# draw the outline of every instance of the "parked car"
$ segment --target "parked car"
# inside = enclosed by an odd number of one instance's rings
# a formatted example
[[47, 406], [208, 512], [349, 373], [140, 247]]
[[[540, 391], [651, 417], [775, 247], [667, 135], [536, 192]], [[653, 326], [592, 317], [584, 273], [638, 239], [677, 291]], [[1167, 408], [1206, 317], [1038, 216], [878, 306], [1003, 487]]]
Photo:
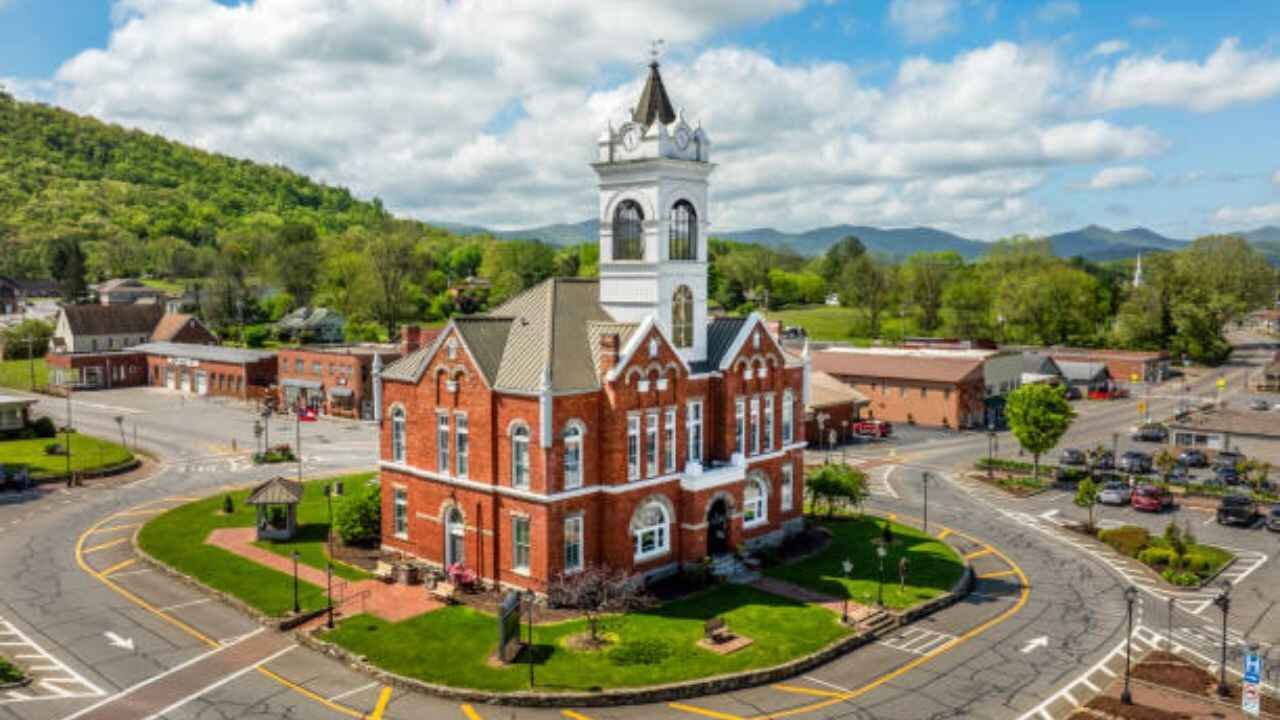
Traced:
[[1202, 468], [1208, 466], [1208, 460], [1206, 456], [1202, 451], [1194, 449], [1188, 449], [1180, 453], [1177, 458], [1178, 462], [1188, 467], [1195, 468]]
[[1173, 495], [1167, 490], [1154, 485], [1141, 485], [1133, 493], [1131, 499], [1132, 507], [1136, 510], [1152, 512], [1160, 512], [1173, 506], [1174, 502]]
[[1115, 459], [1113, 453], [1109, 450], [1105, 450], [1095, 456], [1092, 467], [1096, 470], [1113, 470], [1115, 467]]
[[853, 433], [860, 436], [882, 438], [889, 437], [892, 433], [892, 425], [890, 422], [881, 420], [862, 420], [854, 423], [853, 428]]
[[1136, 428], [1131, 435], [1131, 438], [1136, 441], [1163, 443], [1168, 440], [1168, 429], [1162, 425], [1156, 424], [1146, 424]]
[[1098, 493], [1098, 502], [1102, 504], [1111, 505], [1125, 505], [1130, 501], [1131, 495], [1131, 490], [1125, 483], [1119, 482], [1107, 482]]
[[1178, 463], [1172, 469], [1168, 477], [1168, 482], [1181, 485], [1189, 484], [1195, 482], [1195, 478], [1191, 473], [1188, 467], [1184, 464]]
[[1234, 467], [1222, 466], [1215, 468], [1214, 477], [1220, 484], [1232, 486], [1240, 484], [1239, 474]]
[[1272, 506], [1266, 520], [1266, 526], [1268, 530], [1280, 532], [1280, 504]]
[[1244, 455], [1238, 452], [1232, 451], [1221, 451], [1216, 454], [1213, 464], [1216, 467], [1226, 467], [1235, 468], [1246, 459]]
[[1251, 525], [1257, 514], [1255, 506], [1252, 499], [1246, 496], [1238, 495], [1228, 495], [1221, 499], [1217, 510], [1216, 517], [1218, 523], [1224, 525]]
[[1122, 388], [1113, 388], [1109, 389], [1097, 389], [1089, 391], [1088, 396], [1089, 400], [1108, 400], [1123, 399], [1129, 397], [1129, 392]]
[[1087, 458], [1084, 452], [1078, 449], [1069, 448], [1063, 450], [1059, 459], [1059, 464], [1067, 466], [1085, 466], [1087, 463]]
[[1152, 459], [1150, 455], [1146, 453], [1138, 451], [1127, 451], [1121, 455], [1115, 466], [1119, 471], [1132, 474], [1141, 474], [1150, 473], [1152, 466]]
[[1248, 404], [1249, 409], [1257, 411], [1267, 411], [1271, 409], [1271, 406], [1269, 402], [1263, 399], [1254, 399]]

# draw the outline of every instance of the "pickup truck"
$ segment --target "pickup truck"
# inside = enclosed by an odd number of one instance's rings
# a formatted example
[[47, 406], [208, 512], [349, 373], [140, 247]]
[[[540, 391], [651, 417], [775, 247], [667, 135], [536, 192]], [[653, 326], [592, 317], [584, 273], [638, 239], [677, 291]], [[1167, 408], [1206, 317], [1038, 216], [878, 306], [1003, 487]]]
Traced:
[[855, 435], [870, 437], [882, 438], [889, 437], [892, 433], [892, 426], [890, 422], [879, 420], [862, 420], [854, 423], [852, 430]]

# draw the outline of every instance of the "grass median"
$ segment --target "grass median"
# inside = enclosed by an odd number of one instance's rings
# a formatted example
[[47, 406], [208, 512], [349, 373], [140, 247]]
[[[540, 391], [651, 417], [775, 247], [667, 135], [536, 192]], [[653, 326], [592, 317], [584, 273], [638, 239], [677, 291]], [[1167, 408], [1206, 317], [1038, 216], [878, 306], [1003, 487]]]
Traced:
[[[230, 493], [234, 511], [230, 514], [223, 513], [224, 493], [174, 508], [148, 522], [139, 533], [139, 546], [151, 556], [215, 589], [231, 594], [263, 613], [274, 616], [284, 615], [293, 608], [293, 575], [277, 571], [205, 542], [211, 532], [219, 528], [255, 527], [256, 509], [243, 503], [250, 490], [245, 489]], [[327, 549], [328, 509], [323, 490], [324, 482], [342, 482], [352, 487], [373, 477], [373, 473], [362, 473], [321, 481], [306, 481], [303, 500], [298, 507], [298, 533], [293, 541], [261, 541], [256, 544], [289, 559], [296, 549], [301, 564], [323, 570], [328, 559]], [[325, 588], [300, 581], [300, 603], [304, 609], [316, 609], [326, 605]], [[340, 562], [334, 562], [334, 577], [354, 581], [371, 577], [368, 573]]]
[[[23, 467], [27, 468], [33, 480], [65, 476], [68, 468], [68, 458], [64, 453], [50, 454], [45, 449], [51, 445], [66, 446], [67, 436], [61, 433], [52, 438], [0, 441], [0, 464], [4, 467], [6, 474], [12, 475]], [[122, 445], [109, 441], [73, 432], [70, 436], [70, 468], [72, 472], [90, 472], [123, 464], [133, 459], [132, 453]]]

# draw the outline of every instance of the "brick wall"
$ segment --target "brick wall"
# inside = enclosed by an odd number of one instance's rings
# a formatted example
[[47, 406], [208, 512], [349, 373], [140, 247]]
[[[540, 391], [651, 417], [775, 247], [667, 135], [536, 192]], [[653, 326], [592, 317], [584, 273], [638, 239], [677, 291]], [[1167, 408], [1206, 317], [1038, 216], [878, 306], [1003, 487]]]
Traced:
[[985, 390], [980, 371], [975, 376], [956, 384], [936, 383], [837, 376], [867, 397], [870, 402], [863, 414], [870, 418], [935, 427], [967, 427], [982, 420]]

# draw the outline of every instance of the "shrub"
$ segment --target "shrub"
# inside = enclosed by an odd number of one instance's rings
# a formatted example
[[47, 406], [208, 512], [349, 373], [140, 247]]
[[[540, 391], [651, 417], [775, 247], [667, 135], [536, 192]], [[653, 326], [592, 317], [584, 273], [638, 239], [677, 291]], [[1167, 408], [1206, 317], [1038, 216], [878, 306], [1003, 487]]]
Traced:
[[266, 326], [260, 325], [249, 325], [244, 328], [242, 335], [242, 341], [246, 347], [253, 348], [260, 348], [264, 346], [270, 335], [269, 330]]
[[1137, 558], [1141, 563], [1153, 567], [1158, 567], [1173, 566], [1176, 560], [1176, 556], [1173, 551], [1166, 548], [1156, 547], [1147, 547], [1137, 554]]
[[64, 447], [59, 443], [54, 442], [46, 444], [43, 449], [46, 455], [60, 455], [65, 454]]
[[1210, 571], [1213, 565], [1212, 561], [1208, 558], [1194, 553], [1191, 553], [1184, 558], [1184, 569], [1191, 572], [1199, 574], [1204, 574]]
[[234, 506], [232, 498], [230, 494], [224, 496], [222, 511], [226, 515], [231, 515], [234, 511]]
[[52, 419], [46, 416], [42, 416], [34, 421], [31, 425], [31, 429], [33, 433], [33, 437], [40, 438], [54, 438], [57, 434], [57, 429]]
[[671, 651], [667, 643], [658, 639], [643, 639], [625, 643], [611, 650], [608, 656], [611, 663], [622, 666], [639, 665], [659, 665], [671, 655]]
[[1129, 557], [1136, 557], [1141, 550], [1149, 544], [1150, 538], [1149, 533], [1143, 528], [1135, 526], [1121, 526], [1121, 527], [1103, 531], [1099, 534], [1098, 538], [1118, 552]]
[[335, 516], [335, 528], [344, 542], [349, 545], [367, 544], [380, 537], [381, 527], [381, 495], [379, 487], [371, 483], [361, 483], [357, 487], [356, 491], [344, 498], [338, 507]]
[[1172, 568], [1168, 568], [1161, 573], [1161, 577], [1173, 585], [1184, 587], [1195, 586], [1199, 585], [1200, 581], [1199, 577], [1195, 573], [1189, 572], [1180, 572]]

